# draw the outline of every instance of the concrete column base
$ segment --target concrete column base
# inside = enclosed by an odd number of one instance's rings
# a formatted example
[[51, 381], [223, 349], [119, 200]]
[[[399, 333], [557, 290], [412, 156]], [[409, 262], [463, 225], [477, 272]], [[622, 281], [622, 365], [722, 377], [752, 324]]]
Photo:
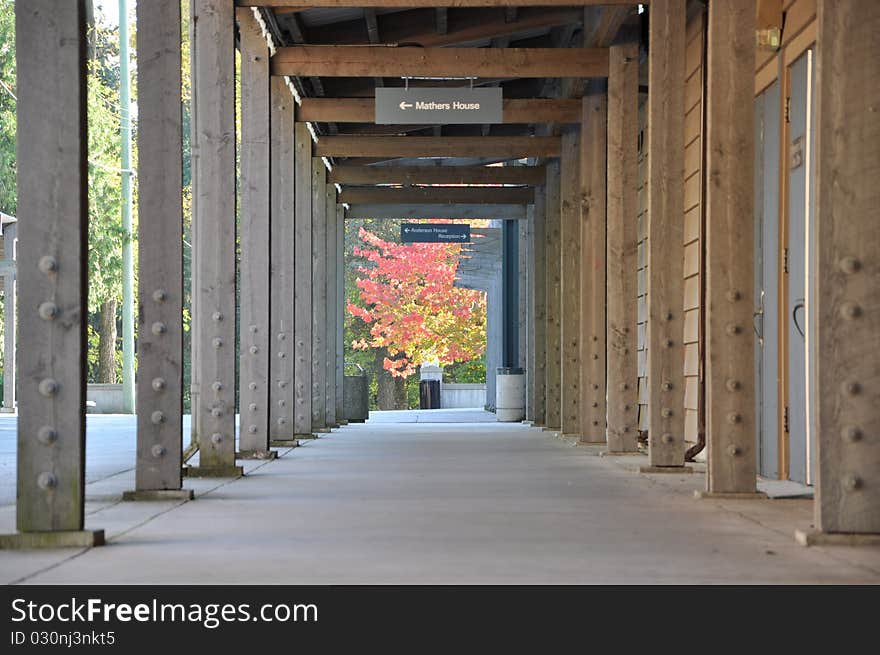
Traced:
[[[604, 440], [600, 441], [595, 441], [578, 437], [578, 445], [591, 446], [603, 445], [606, 443]], [[569, 436], [574, 437], [579, 435], [563, 435], [569, 438]]]
[[309, 433], [295, 434], [295, 438], [299, 440], [310, 440], [319, 438], [318, 434], [314, 431], [315, 432]]
[[684, 466], [643, 466], [639, 467], [639, 473], [656, 474], [690, 474], [694, 472], [692, 467]]
[[45, 548], [66, 548], [70, 547], [85, 548], [105, 545], [104, 529], [98, 530], [64, 531], [24, 532], [4, 535], [0, 535], [0, 550], [15, 550]]
[[189, 489], [172, 489], [168, 490], [135, 490], [123, 492], [122, 501], [174, 501], [178, 500], [183, 501], [193, 500], [194, 496], [193, 490]]
[[599, 455], [603, 457], [608, 456], [642, 456], [646, 454], [639, 451], [610, 451], [606, 450], [599, 453]]
[[271, 460], [277, 458], [278, 455], [276, 451], [266, 450], [246, 450], [235, 453], [236, 459], [251, 460]]
[[274, 439], [270, 441], [270, 447], [281, 447], [292, 448], [296, 447], [300, 444], [297, 439]]
[[540, 429], [545, 432], [558, 433], [562, 434], [560, 428], [556, 428], [547, 426], [541, 426]]
[[768, 495], [760, 491], [750, 492], [713, 492], [697, 490], [693, 492], [696, 499], [718, 499], [741, 500], [754, 500], [769, 499]]
[[832, 533], [813, 530], [795, 530], [795, 540], [801, 545], [806, 547], [813, 546], [880, 546], [880, 534], [874, 533]]
[[183, 475], [187, 477], [196, 478], [238, 478], [244, 475], [242, 466], [188, 466], [183, 468]]
[[328, 427], [321, 427], [319, 428], [313, 428], [313, 432], [316, 433], [330, 433], [332, 428]]
[[348, 424], [350, 422], [347, 420], [338, 420], [339, 427], [340, 426], [344, 426]]

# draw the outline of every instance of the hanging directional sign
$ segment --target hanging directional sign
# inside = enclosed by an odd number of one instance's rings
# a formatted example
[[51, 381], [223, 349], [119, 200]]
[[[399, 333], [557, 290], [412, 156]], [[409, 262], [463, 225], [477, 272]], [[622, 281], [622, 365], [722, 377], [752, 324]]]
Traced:
[[474, 123], [479, 124], [502, 123], [502, 89], [497, 87], [489, 88], [377, 88], [375, 98], [375, 124], [429, 124], [433, 123], [460, 124]]
[[470, 243], [470, 224], [411, 223], [402, 223], [401, 228], [401, 243]]

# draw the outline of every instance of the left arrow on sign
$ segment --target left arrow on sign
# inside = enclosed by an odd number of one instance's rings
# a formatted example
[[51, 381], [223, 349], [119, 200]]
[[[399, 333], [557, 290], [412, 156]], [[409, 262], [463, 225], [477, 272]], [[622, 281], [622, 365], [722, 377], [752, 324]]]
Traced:
[[405, 110], [413, 107], [413, 105], [404, 101], [401, 101], [399, 105], [399, 106], [401, 110]]

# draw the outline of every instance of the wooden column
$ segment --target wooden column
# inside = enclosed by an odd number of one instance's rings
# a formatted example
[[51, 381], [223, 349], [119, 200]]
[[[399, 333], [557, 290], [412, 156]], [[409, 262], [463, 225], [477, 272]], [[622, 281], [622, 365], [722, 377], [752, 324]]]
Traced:
[[755, 4], [753, 0], [734, 3], [710, 3], [708, 24], [707, 153], [706, 311], [706, 380], [708, 493], [756, 494], [756, 445], [754, 339], [752, 324], [754, 308], [754, 136]]
[[582, 134], [580, 153], [581, 229], [580, 235], [582, 250], [579, 266], [581, 279], [580, 298], [580, 366], [581, 370], [580, 401], [580, 442], [585, 443], [601, 443], [605, 442], [606, 370], [606, 287], [605, 261], [606, 251], [606, 150], [607, 96], [602, 84], [596, 81], [588, 96], [583, 97]]
[[201, 342], [199, 367], [200, 401], [199, 466], [188, 468], [188, 475], [217, 477], [241, 475], [241, 468], [235, 466], [236, 213], [235, 83], [234, 3], [214, 0], [195, 0], [194, 5], [199, 26], [193, 48], [199, 52], [199, 68], [196, 76], [195, 111], [198, 126], [196, 134], [199, 162], [193, 182], [193, 196], [198, 199], [194, 220], [199, 241], [199, 283], [195, 291], [198, 296], [198, 312], [193, 314], [193, 328]]
[[264, 459], [275, 456], [269, 448], [270, 378], [270, 358], [272, 342], [270, 319], [270, 265], [271, 153], [269, 49], [260, 27], [249, 8], [238, 8], [237, 13], [239, 24], [241, 59], [241, 124], [242, 128], [240, 164], [241, 200], [241, 261], [239, 380], [240, 433], [239, 446], [241, 458]]
[[183, 336], [182, 196], [181, 185], [182, 166], [181, 81], [181, 33], [180, 4], [175, 0], [161, 0], [153, 6], [138, 5], [138, 98], [140, 113], [138, 132], [139, 169], [138, 274], [138, 341], [136, 490], [123, 496], [130, 500], [172, 497], [192, 498], [192, 490], [181, 491], [182, 438]]
[[300, 438], [313, 438], [312, 419], [312, 209], [312, 140], [306, 124], [298, 121], [295, 126], [295, 216], [294, 220], [295, 234], [293, 249], [294, 253], [294, 413], [294, 434]]
[[21, 369], [19, 415], [17, 427], [17, 528], [20, 534], [0, 536], [0, 548], [37, 546], [92, 545], [103, 543], [103, 531], [84, 532], [85, 392], [87, 289], [86, 271], [87, 253], [86, 28], [84, 2], [58, 3], [54, 0], [38, 0], [16, 3], [16, 54], [18, 81], [17, 176], [20, 229], [19, 267], [21, 299], [19, 362]]
[[312, 334], [311, 353], [312, 375], [312, 432], [326, 432], [327, 358], [328, 351], [327, 345], [327, 242], [326, 191], [326, 168], [321, 158], [313, 157], [312, 162], [312, 256], [311, 264], [312, 274]]
[[561, 291], [560, 216], [560, 160], [554, 160], [547, 164], [545, 243], [546, 324], [546, 380], [545, 427], [551, 430], [558, 430], [561, 426]]
[[530, 333], [530, 342], [528, 372], [531, 377], [529, 403], [530, 415], [526, 417], [536, 426], [545, 425], [546, 389], [546, 274], [545, 254], [546, 242], [545, 232], [546, 222], [545, 217], [546, 205], [545, 186], [535, 188], [535, 201], [532, 207], [532, 243], [530, 268], [532, 275], [531, 291], [529, 301], [529, 312], [532, 319], [532, 329]]
[[609, 452], [638, 452], [638, 383], [637, 360], [637, 269], [638, 159], [638, 43], [611, 46], [608, 86], [607, 164], [607, 376], [608, 399], [607, 414], [607, 440]]
[[4, 335], [3, 339], [4, 357], [3, 373], [4, 383], [2, 412], [14, 412], [16, 403], [17, 373], [16, 347], [17, 325], [17, 299], [16, 242], [18, 230], [16, 222], [5, 224], [2, 229], [4, 253], [3, 265], [5, 270], [3, 276], [4, 298]]
[[818, 139], [816, 214], [815, 294], [807, 297], [816, 304], [808, 309], [816, 333], [808, 331], [816, 407], [818, 481], [815, 508], [817, 529], [825, 533], [872, 534], [875, 543], [880, 533], [880, 399], [880, 286], [876, 283], [880, 274], [880, 233], [877, 222], [880, 193], [876, 175], [880, 172], [880, 113], [880, 62], [877, 55], [877, 36], [880, 32], [880, 5], [852, 0], [820, 1], [818, 5], [817, 135]]
[[648, 125], [648, 218], [647, 257], [648, 320], [647, 324], [648, 392], [649, 471], [659, 472], [670, 469], [681, 471], [684, 467], [684, 451], [683, 247], [682, 241], [683, 223], [685, 17], [685, 0], [659, 0], [651, 5], [650, 18]]
[[270, 214], [271, 254], [270, 277], [270, 327], [267, 348], [269, 359], [269, 424], [270, 446], [295, 446], [294, 429], [294, 226], [294, 204], [301, 191], [295, 187], [294, 155], [295, 145], [294, 111], [295, 101], [284, 79], [280, 77], [270, 77], [271, 115], [270, 178], [276, 182], [270, 185], [271, 201]]
[[326, 260], [326, 319], [325, 323], [326, 335], [325, 345], [326, 353], [326, 366], [325, 421], [328, 428], [337, 427], [336, 406], [336, 361], [337, 285], [336, 281], [337, 269], [337, 239], [336, 190], [333, 184], [325, 184]]
[[561, 196], [560, 215], [560, 313], [561, 371], [560, 410], [561, 430], [564, 435], [578, 435], [580, 428], [579, 408], [580, 362], [580, 315], [579, 311], [581, 246], [580, 233], [581, 199], [579, 189], [579, 151], [580, 131], [573, 130], [563, 135], [560, 163]]
[[348, 424], [344, 417], [343, 391], [344, 385], [344, 323], [346, 307], [345, 290], [345, 264], [344, 260], [345, 246], [345, 230], [344, 209], [342, 205], [336, 204], [334, 208], [337, 227], [337, 275], [336, 279], [337, 289], [337, 302], [336, 345], [336, 415], [338, 424]]

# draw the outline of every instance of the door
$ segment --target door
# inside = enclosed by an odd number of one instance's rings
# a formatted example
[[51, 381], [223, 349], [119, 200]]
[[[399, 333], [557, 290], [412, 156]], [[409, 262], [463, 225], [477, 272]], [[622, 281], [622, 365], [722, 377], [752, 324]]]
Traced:
[[778, 296], [779, 217], [780, 84], [778, 80], [755, 98], [755, 232], [756, 254], [755, 286], [756, 376], [756, 394], [758, 437], [758, 471], [763, 477], [779, 478], [778, 401]]
[[810, 461], [815, 450], [808, 439], [807, 403], [807, 338], [808, 316], [807, 279], [808, 273], [807, 238], [813, 215], [813, 149], [814, 121], [813, 80], [814, 72], [813, 50], [808, 50], [790, 66], [789, 131], [789, 173], [787, 268], [788, 274], [788, 290], [785, 311], [788, 364], [788, 415], [790, 460], [789, 479], [810, 484], [812, 480]]

